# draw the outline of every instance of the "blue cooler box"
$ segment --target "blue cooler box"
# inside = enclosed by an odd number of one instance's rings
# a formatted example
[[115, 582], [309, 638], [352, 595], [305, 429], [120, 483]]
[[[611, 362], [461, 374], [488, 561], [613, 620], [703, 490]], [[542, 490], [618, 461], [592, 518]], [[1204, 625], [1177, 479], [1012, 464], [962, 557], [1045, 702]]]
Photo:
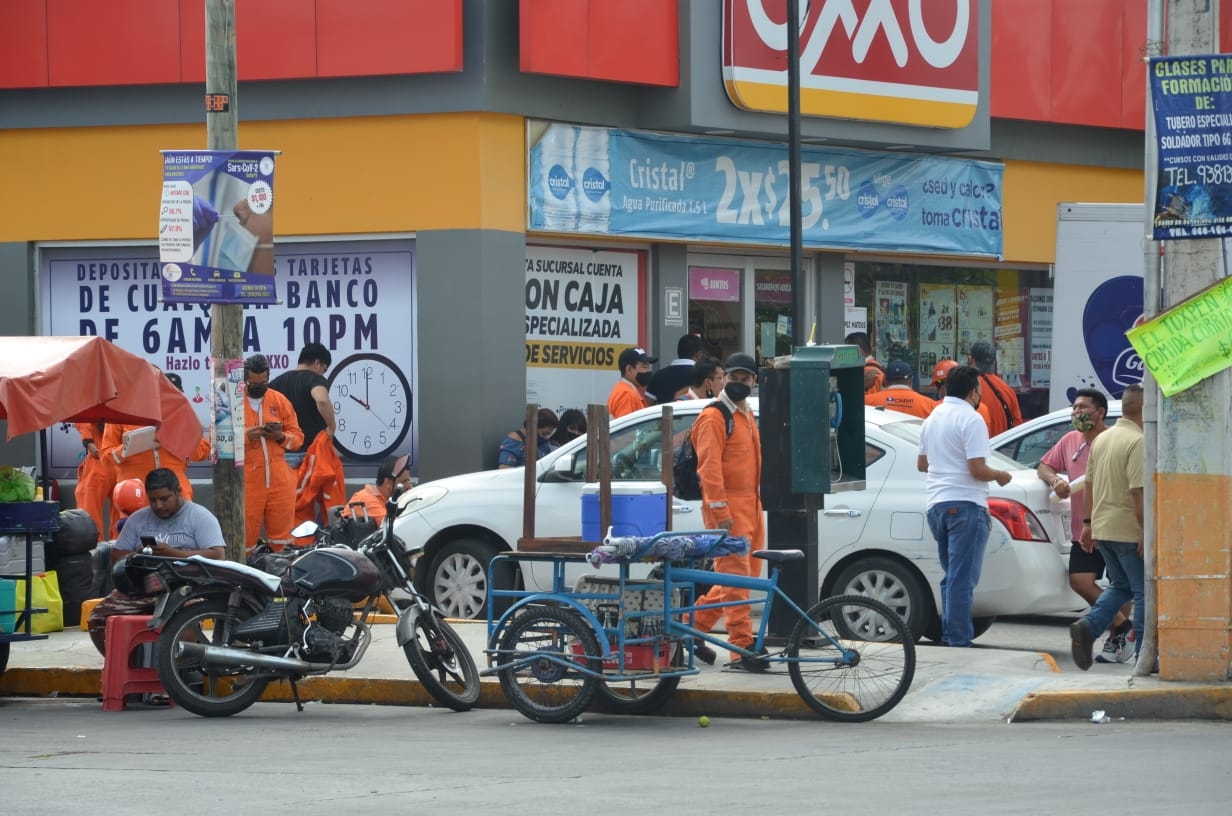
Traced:
[[[666, 530], [667, 499], [665, 486], [662, 482], [636, 481], [632, 482], [617, 482], [612, 484], [612, 533], [617, 536], [650, 536]], [[587, 483], [582, 488], [582, 540], [592, 542], [600, 542], [608, 531], [600, 530], [599, 495], [599, 484]]]

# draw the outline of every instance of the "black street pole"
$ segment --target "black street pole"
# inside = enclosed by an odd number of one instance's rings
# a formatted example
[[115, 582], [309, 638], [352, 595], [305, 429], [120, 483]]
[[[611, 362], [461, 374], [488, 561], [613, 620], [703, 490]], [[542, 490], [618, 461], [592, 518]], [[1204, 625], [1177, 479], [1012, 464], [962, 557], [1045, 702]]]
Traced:
[[805, 281], [802, 257], [801, 147], [800, 140], [800, 44], [801, 28], [799, 14], [799, 0], [787, 0], [787, 70], [788, 116], [790, 249], [792, 328], [793, 347], [804, 345], [807, 340], [805, 305]]

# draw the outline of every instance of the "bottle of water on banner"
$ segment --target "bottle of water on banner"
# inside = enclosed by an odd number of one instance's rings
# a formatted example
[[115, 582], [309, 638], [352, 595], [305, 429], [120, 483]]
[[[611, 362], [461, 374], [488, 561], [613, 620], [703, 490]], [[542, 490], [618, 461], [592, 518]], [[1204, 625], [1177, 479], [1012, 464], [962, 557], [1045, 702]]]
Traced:
[[542, 202], [543, 221], [542, 228], [546, 230], [572, 232], [577, 230], [579, 208], [578, 175], [575, 163], [575, 154], [579, 127], [554, 123], [546, 132], [539, 143], [541, 175], [538, 199]]
[[578, 200], [580, 205], [579, 231], [605, 233], [609, 230], [611, 214], [609, 131], [604, 128], [582, 127], [577, 139], [575, 166], [580, 175]]

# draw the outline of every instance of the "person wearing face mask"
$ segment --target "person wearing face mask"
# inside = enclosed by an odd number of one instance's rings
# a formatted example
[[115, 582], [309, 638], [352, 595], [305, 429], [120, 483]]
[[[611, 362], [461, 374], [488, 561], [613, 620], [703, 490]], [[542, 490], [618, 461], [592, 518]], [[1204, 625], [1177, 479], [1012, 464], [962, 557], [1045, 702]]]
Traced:
[[564, 410], [559, 419], [557, 429], [552, 435], [550, 441], [553, 449], [558, 447], [578, 437], [586, 434], [587, 428], [586, 414], [579, 409], [572, 408]]
[[990, 529], [988, 502], [988, 482], [995, 481], [1004, 487], [1013, 478], [1008, 471], [994, 469], [986, 463], [990, 452], [988, 428], [975, 410], [981, 399], [980, 372], [972, 366], [954, 366], [946, 376], [946, 395], [921, 426], [917, 469], [926, 474], [927, 521], [938, 548], [939, 559], [943, 572], [941, 587], [942, 646], [969, 647], [974, 636], [973, 614], [973, 593], [979, 580]]
[[[1075, 394], [1072, 410], [1073, 430], [1063, 435], [1042, 458], [1037, 468], [1037, 476], [1052, 488], [1058, 499], [1071, 499], [1071, 547], [1069, 559], [1069, 580], [1071, 588], [1091, 606], [1099, 599], [1102, 589], [1096, 582], [1104, 576], [1105, 563], [1098, 547], [1087, 553], [1080, 545], [1082, 525], [1082, 485], [1072, 488], [1072, 483], [1085, 475], [1091, 447], [1097, 437], [1106, 430], [1107, 399], [1103, 393], [1095, 389], [1079, 389]], [[1116, 613], [1109, 629], [1109, 635], [1095, 661], [1105, 663], [1122, 663], [1131, 659], [1135, 651], [1132, 624], [1128, 617], [1131, 604]]]
[[683, 400], [716, 398], [722, 390], [725, 379], [725, 373], [722, 365], [717, 358], [709, 356], [703, 356], [693, 365], [692, 386], [676, 399]]
[[256, 353], [244, 361], [244, 412], [245, 446], [244, 452], [245, 538], [248, 551], [255, 546], [264, 524], [266, 539], [274, 550], [280, 550], [292, 541], [291, 530], [294, 525], [296, 490], [296, 472], [286, 461], [286, 453], [296, 449], [304, 439], [294, 408], [285, 396], [269, 388], [270, 367], [267, 357]]
[[610, 392], [607, 404], [610, 419], [615, 419], [647, 406], [646, 389], [653, 376], [651, 365], [659, 359], [651, 356], [642, 348], [635, 347], [624, 350], [618, 357], [618, 366], [621, 377]]
[[[934, 370], [932, 383], [937, 390], [937, 403], [941, 403], [946, 395], [946, 380], [950, 371], [959, 366], [956, 360], [944, 359], [938, 362]], [[990, 438], [994, 435], [991, 430], [993, 422], [987, 405], [983, 402], [981, 393], [981, 400], [976, 406], [976, 410], [989, 429]]]
[[[511, 431], [501, 442], [498, 452], [498, 469], [521, 467], [525, 465], [528, 428], [525, 421], [520, 430]], [[537, 439], [536, 444], [537, 458], [541, 459], [552, 451], [550, 439], [558, 426], [557, 416], [550, 408], [539, 408], [537, 416]]]
[[[752, 557], [752, 552], [764, 547], [763, 513], [760, 499], [761, 447], [758, 425], [747, 400], [756, 381], [756, 363], [751, 355], [735, 352], [723, 363], [726, 382], [717, 400], [731, 413], [732, 431], [728, 434], [726, 416], [719, 410], [704, 410], [698, 415], [691, 432], [691, 440], [697, 455], [697, 472], [701, 487], [703, 523], [707, 529], [722, 529], [749, 541], [749, 552], [714, 558], [714, 571], [737, 575], [758, 575], [761, 562]], [[746, 648], [755, 641], [748, 603], [748, 590], [716, 585], [699, 600], [698, 604], [733, 603], [737, 605], [701, 610], [695, 613], [694, 626], [708, 633], [721, 616], [725, 621], [728, 643]], [[764, 671], [768, 664], [755, 657], [744, 657], [733, 652], [727, 668], [742, 671]], [[715, 657], [712, 650], [703, 644], [694, 651], [700, 659], [713, 664]]]

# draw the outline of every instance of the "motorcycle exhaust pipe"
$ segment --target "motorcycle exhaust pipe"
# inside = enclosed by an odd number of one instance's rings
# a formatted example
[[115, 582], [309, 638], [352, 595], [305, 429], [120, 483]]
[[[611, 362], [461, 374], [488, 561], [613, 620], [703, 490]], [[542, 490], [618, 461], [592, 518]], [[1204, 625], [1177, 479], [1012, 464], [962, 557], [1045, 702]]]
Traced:
[[248, 665], [271, 670], [305, 674], [317, 671], [327, 671], [331, 664], [313, 663], [297, 659], [258, 654], [243, 650], [226, 647], [212, 646], [189, 642], [177, 642], [174, 649], [174, 655], [177, 660], [185, 657], [201, 661], [206, 664], [227, 666]]

